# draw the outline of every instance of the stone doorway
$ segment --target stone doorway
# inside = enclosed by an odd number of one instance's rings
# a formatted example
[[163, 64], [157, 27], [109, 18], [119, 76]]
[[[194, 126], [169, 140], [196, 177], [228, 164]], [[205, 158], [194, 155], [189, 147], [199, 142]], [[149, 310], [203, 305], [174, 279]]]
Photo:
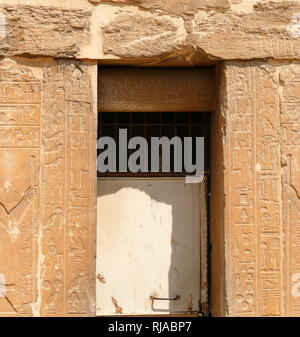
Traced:
[[110, 136], [115, 139], [119, 128], [127, 127], [130, 136], [166, 136], [170, 138], [174, 136], [205, 136], [205, 179], [199, 184], [185, 184], [184, 175], [173, 172], [164, 174], [160, 171], [154, 174], [129, 173], [121, 172], [100, 174], [98, 178], [97, 234], [97, 315], [174, 315], [179, 314], [190, 315], [209, 314], [208, 263], [208, 251], [209, 237], [208, 233], [210, 154], [210, 115], [215, 110], [214, 89], [214, 69], [206, 68], [173, 69], [163, 68], [123, 68], [99, 68], [98, 87], [98, 136]]

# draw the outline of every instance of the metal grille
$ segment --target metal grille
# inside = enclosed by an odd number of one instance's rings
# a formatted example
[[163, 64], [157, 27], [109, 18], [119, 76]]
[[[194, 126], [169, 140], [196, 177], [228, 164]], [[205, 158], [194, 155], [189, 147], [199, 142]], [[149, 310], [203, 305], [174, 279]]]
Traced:
[[[138, 136], [143, 137], [150, 143], [151, 137], [164, 137], [172, 138], [176, 136], [180, 137], [183, 143], [184, 137], [205, 137], [205, 172], [209, 174], [209, 166], [210, 160], [209, 156], [210, 132], [210, 125], [211, 113], [195, 112], [99, 112], [98, 133], [98, 138], [106, 136], [114, 138], [118, 146], [119, 129], [127, 129], [128, 139]], [[152, 173], [154, 172], [145, 173], [141, 172], [137, 173], [97, 173], [101, 177], [140, 177], [178, 177], [187, 175], [186, 172], [179, 173], [174, 171], [174, 151], [171, 150], [171, 172], [162, 172]], [[195, 146], [193, 146], [193, 162], [196, 159]], [[150, 170], [150, 150], [149, 148], [149, 172]], [[128, 150], [128, 157], [134, 150]], [[118, 166], [118, 157], [117, 155], [117, 168]]]

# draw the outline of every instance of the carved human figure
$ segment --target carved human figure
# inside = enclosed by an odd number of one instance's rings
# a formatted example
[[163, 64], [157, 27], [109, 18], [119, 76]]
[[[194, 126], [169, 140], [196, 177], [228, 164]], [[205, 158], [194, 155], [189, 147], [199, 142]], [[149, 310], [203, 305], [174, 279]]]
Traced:
[[19, 313], [22, 308], [22, 293], [21, 289], [22, 283], [22, 272], [25, 262], [21, 259], [22, 250], [21, 233], [24, 226], [32, 226], [32, 216], [28, 210], [33, 205], [33, 201], [36, 195], [36, 188], [34, 182], [34, 157], [24, 158], [10, 150], [2, 150], [0, 153], [0, 168], [7, 168], [4, 172], [0, 171], [0, 276], [1, 274], [0, 284], [2, 291], [0, 301], [0, 311], [14, 312]]

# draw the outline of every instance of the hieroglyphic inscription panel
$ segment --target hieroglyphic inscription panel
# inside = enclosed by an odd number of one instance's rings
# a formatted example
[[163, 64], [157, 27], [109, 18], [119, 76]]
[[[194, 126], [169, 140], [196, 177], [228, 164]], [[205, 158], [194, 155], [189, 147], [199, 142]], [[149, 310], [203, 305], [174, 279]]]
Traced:
[[37, 244], [38, 234], [40, 227], [40, 143], [40, 126], [42, 82], [36, 78], [28, 67], [23, 66], [12, 60], [0, 60], [0, 291], [0, 316], [31, 316], [34, 312], [38, 296], [37, 277], [38, 253]]
[[93, 315], [94, 287], [95, 280], [94, 269], [95, 252], [94, 236], [95, 186], [94, 181], [96, 177], [95, 169], [96, 143], [95, 133], [96, 125], [96, 119], [92, 107], [91, 81], [88, 66], [78, 62], [61, 61], [45, 68], [44, 83], [45, 88], [43, 123], [43, 156], [42, 185], [45, 196], [43, 200], [43, 234], [42, 243], [44, 259], [42, 278], [42, 296], [41, 311], [42, 315], [51, 316], [73, 315], [80, 316]]
[[[27, 316], [31, 315], [54, 316], [81, 316], [94, 315], [95, 253], [95, 162], [96, 126], [95, 109], [91, 84], [91, 72], [96, 72], [97, 66], [75, 61], [48, 61], [38, 70], [16, 60], [5, 59], [0, 61], [0, 316]], [[222, 112], [225, 122], [224, 144], [225, 148], [225, 222], [226, 286], [228, 314], [235, 316], [300, 316], [300, 100], [300, 67], [299, 63], [283, 64], [271, 64], [253, 61], [245, 63], [239, 62], [227, 62], [224, 67], [224, 80], [222, 94]]]
[[65, 127], [66, 129], [66, 113], [64, 71], [63, 66], [57, 65], [53, 65], [44, 69], [44, 109], [42, 125], [43, 150], [42, 161], [42, 188], [44, 192], [42, 216], [42, 250], [43, 258], [41, 298], [41, 315], [45, 316], [64, 315], [65, 289], [65, 247], [66, 225], [66, 160], [65, 156], [66, 138]]
[[93, 65], [75, 61], [43, 61], [30, 66], [28, 61], [5, 59], [0, 61], [0, 316], [86, 316], [95, 314], [94, 304], [95, 300], [95, 233], [96, 125], [91, 87], [91, 76], [98, 68]]
[[279, 316], [284, 314], [283, 309], [282, 262], [283, 256], [282, 249], [283, 245], [282, 240], [282, 207], [281, 184], [280, 131], [280, 111], [278, 89], [278, 74], [274, 67], [264, 64], [259, 65], [255, 67], [254, 79], [255, 77], [255, 98], [254, 102], [255, 124], [255, 148], [256, 196], [257, 249], [258, 285], [258, 315], [263, 316]]
[[112, 111], [126, 112], [130, 111], [149, 112], [174, 111], [193, 111], [200, 112], [215, 111], [216, 106], [215, 91], [215, 73], [213, 68], [151, 68], [106, 67], [102, 67], [99, 71], [98, 92], [98, 106], [101, 111]]
[[226, 119], [226, 127], [225, 150], [227, 159], [225, 177], [227, 189], [226, 196], [226, 218], [225, 229], [227, 238], [226, 242], [228, 310], [230, 315], [241, 316], [278, 316], [283, 314], [282, 257], [281, 175], [280, 140], [280, 115], [277, 73], [273, 67], [253, 62], [245, 64], [229, 63], [225, 66], [225, 96], [222, 110]]
[[281, 123], [282, 127], [281, 136], [282, 162], [283, 221], [284, 227], [284, 243], [285, 241], [284, 252], [285, 256], [283, 273], [285, 280], [284, 284], [286, 291], [285, 303], [286, 315], [291, 316], [300, 316], [300, 63], [295, 63], [290, 65], [282, 67], [280, 71], [281, 97]]
[[93, 304], [95, 279], [94, 262], [95, 257], [93, 232], [95, 224], [93, 212], [95, 209], [95, 184], [96, 176], [94, 168], [96, 162], [95, 157], [96, 153], [95, 148], [96, 140], [95, 133], [96, 119], [92, 112], [91, 80], [88, 71], [88, 67], [77, 63], [71, 63], [66, 66], [66, 98], [68, 115], [67, 124], [68, 131], [67, 136], [67, 183], [68, 187], [67, 196], [67, 202], [68, 210], [67, 217], [66, 264], [67, 268], [66, 287], [66, 313], [70, 315], [86, 315], [90, 313], [94, 314]]

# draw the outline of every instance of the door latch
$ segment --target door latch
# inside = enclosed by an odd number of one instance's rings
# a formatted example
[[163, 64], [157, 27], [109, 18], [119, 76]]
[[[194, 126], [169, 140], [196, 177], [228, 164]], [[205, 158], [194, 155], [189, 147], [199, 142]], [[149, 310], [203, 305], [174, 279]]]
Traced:
[[181, 299], [180, 295], [177, 295], [173, 298], [162, 298], [151, 296], [150, 295], [150, 299], [151, 301], [158, 300], [163, 300], [174, 301], [179, 300]]

